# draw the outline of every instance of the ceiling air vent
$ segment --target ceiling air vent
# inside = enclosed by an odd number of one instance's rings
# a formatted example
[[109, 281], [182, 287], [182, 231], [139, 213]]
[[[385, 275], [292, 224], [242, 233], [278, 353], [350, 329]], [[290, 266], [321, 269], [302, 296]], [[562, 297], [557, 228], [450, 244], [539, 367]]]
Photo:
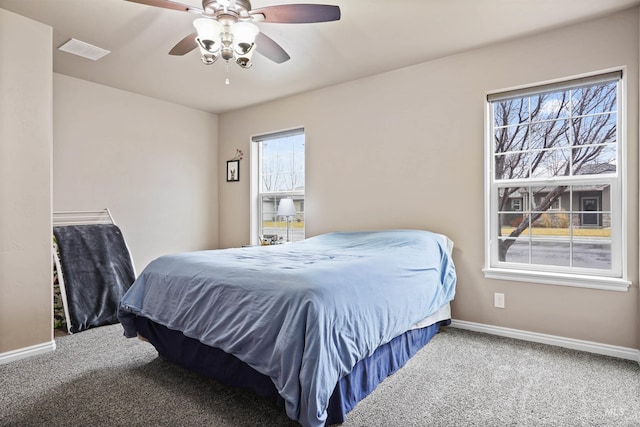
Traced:
[[101, 48], [82, 41], [71, 38], [71, 39], [62, 45], [58, 48], [59, 50], [79, 56], [96, 61], [101, 58], [110, 53], [110, 51]]

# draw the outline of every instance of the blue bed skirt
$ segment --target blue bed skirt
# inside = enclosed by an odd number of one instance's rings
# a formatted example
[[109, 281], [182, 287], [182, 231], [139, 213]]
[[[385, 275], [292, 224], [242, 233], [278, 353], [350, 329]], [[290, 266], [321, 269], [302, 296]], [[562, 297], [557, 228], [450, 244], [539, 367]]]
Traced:
[[[208, 346], [195, 339], [187, 337], [179, 331], [169, 329], [146, 318], [138, 316], [136, 320], [136, 327], [139, 334], [151, 343], [162, 357], [177, 364], [228, 385], [248, 389], [270, 400], [284, 409], [284, 403], [270, 378], [258, 372], [234, 356], [219, 349]], [[385, 378], [398, 370], [439, 331], [439, 327], [449, 325], [451, 320], [444, 320], [423, 328], [411, 330], [395, 338], [388, 343], [381, 346], [369, 357], [357, 363], [351, 373], [342, 378], [336, 386], [329, 402], [326, 425], [343, 423], [346, 415], [361, 400], [371, 393]]]

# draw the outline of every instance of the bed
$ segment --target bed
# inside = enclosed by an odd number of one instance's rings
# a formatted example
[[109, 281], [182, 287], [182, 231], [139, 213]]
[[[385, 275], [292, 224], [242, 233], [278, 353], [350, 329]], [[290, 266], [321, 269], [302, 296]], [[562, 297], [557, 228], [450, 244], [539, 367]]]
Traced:
[[450, 302], [455, 295], [456, 275], [451, 253], [452, 242], [443, 235], [421, 230], [385, 230], [381, 231], [328, 233], [291, 244], [194, 252], [163, 256], [148, 265], [123, 297], [118, 308], [125, 337], [141, 337], [151, 342], [163, 357], [227, 384], [245, 387], [281, 403], [289, 417], [306, 427], [315, 427], [343, 422], [346, 414], [387, 376], [396, 371], [437, 333], [439, 327], [450, 322]]

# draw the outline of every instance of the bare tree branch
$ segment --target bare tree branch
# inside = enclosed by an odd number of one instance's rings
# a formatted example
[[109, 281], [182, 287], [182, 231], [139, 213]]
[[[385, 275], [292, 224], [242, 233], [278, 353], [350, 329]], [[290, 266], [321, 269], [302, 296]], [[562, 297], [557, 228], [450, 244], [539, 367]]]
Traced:
[[[615, 117], [617, 91], [616, 84], [609, 83], [590, 86], [568, 91], [549, 93], [501, 101], [494, 104], [494, 151], [495, 179], [510, 180], [521, 178], [562, 176], [599, 173], [598, 166], [609, 160], [602, 157], [617, 135], [617, 124]], [[557, 186], [547, 192], [536, 211], [523, 214], [522, 220], [499, 245], [500, 260], [504, 261], [508, 250], [519, 236], [536, 222], [567, 190], [567, 186]], [[508, 203], [516, 192], [521, 191], [521, 187], [502, 187], [498, 202], [498, 211], [507, 211]], [[500, 229], [497, 236], [502, 236]]]

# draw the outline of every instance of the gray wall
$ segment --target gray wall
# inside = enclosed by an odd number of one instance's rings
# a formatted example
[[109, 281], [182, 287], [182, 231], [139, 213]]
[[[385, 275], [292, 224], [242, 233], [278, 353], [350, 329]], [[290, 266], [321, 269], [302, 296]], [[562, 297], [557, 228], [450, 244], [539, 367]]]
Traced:
[[[383, 74], [225, 114], [220, 116], [220, 177], [224, 176], [223, 160], [233, 157], [236, 147], [248, 153], [251, 136], [304, 125], [306, 135], [306, 236], [338, 230], [397, 228], [423, 228], [447, 234], [456, 242], [455, 258], [459, 280], [456, 298], [452, 306], [455, 319], [634, 348], [638, 346], [638, 11], [637, 7], [600, 19], [497, 44]], [[485, 279], [481, 270], [484, 266], [483, 161], [485, 97], [488, 92], [583, 74], [621, 66], [626, 67], [628, 206], [628, 278], [634, 282], [628, 293]], [[223, 248], [249, 243], [249, 179], [235, 184], [220, 183], [220, 244]], [[503, 292], [506, 297], [506, 309], [493, 308], [493, 292]]]
[[131, 251], [138, 272], [155, 257], [173, 252], [216, 248], [218, 244], [218, 222], [217, 209], [218, 121], [216, 115], [55, 73], [54, 76], [53, 211], [109, 209], [123, 232]]
[[35, 346], [34, 352], [54, 349], [52, 323], [51, 210], [52, 102], [52, 31], [50, 27], [0, 9], [0, 354], [16, 349]]
[[[218, 123], [216, 115], [157, 100], [51, 72], [51, 29], [0, 9], [0, 66], [3, 109], [0, 114], [2, 134], [0, 149], [0, 182], [11, 185], [0, 185], [0, 245], [0, 354], [50, 342], [52, 347], [51, 210], [55, 211], [92, 210], [108, 207], [127, 239], [138, 273], [151, 260], [166, 253], [214, 248], [218, 246], [217, 176], [218, 150]], [[25, 51], [12, 40], [34, 38], [30, 45], [42, 46], [41, 61], [33, 61], [32, 51]]]

